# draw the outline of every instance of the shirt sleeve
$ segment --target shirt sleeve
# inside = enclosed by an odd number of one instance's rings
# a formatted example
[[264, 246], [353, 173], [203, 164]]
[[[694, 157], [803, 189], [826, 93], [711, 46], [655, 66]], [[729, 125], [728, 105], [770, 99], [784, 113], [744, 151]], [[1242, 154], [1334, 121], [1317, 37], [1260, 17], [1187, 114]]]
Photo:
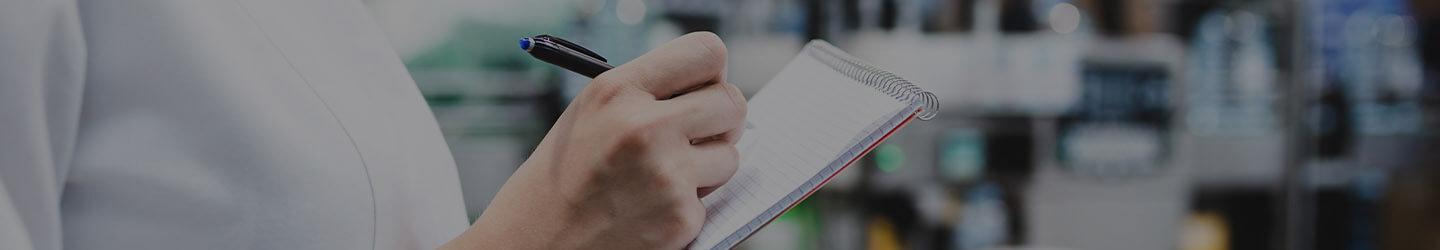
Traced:
[[0, 5], [0, 249], [31, 249], [60, 250], [62, 239], [60, 200], [66, 174], [78, 129], [85, 76], [85, 45], [75, 0], [8, 0]]

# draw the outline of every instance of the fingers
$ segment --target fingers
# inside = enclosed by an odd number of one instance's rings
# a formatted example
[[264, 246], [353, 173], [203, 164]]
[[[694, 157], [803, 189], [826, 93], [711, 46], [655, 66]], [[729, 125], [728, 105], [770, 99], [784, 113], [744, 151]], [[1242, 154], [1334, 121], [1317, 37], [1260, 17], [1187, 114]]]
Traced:
[[738, 168], [739, 156], [735, 145], [744, 122], [746, 111], [745, 99], [739, 89], [732, 84], [718, 83], [708, 85], [670, 100], [663, 101], [658, 105], [669, 109], [677, 127], [689, 141], [690, 152], [679, 167], [687, 179], [696, 184], [696, 195], [702, 198], [729, 180]]
[[708, 143], [694, 146], [693, 151], [688, 154], [690, 156], [681, 167], [682, 171], [686, 178], [696, 184], [698, 198], [703, 197], [729, 180], [737, 170], [739, 161], [738, 151], [733, 144], [723, 143]]
[[[697, 196], [702, 197], [730, 179], [738, 166], [738, 153], [733, 144], [744, 121], [746, 111], [745, 100], [741, 92], [733, 85], [724, 83], [723, 77], [726, 61], [726, 49], [718, 37], [708, 31], [688, 34], [673, 40], [625, 64], [598, 76], [591, 87], [598, 89], [592, 93], [603, 103], [621, 93], [633, 93], [644, 92], [659, 101], [653, 105], [632, 106], [623, 113], [638, 117], [637, 134], [665, 133], [660, 137], [641, 136], [644, 143], [660, 148], [667, 153], [656, 157], [677, 157], [661, 161], [677, 164], [672, 170], [695, 187]], [[688, 143], [682, 143], [682, 139], [689, 139]], [[700, 215], [703, 220], [703, 208]]]
[[670, 100], [663, 101], [660, 105], [674, 112], [678, 127], [687, 139], [691, 139], [692, 145], [712, 140], [725, 140], [733, 144], [738, 136], [738, 132], [743, 125], [747, 110], [745, 98], [738, 88], [731, 84], [722, 83], [708, 85]]
[[726, 59], [726, 48], [717, 36], [708, 32], [698, 32], [685, 35], [668, 42], [636, 59], [598, 76], [595, 80], [615, 84], [629, 84], [653, 95], [658, 99], [667, 99], [676, 94], [711, 83], [720, 81], [725, 67]]

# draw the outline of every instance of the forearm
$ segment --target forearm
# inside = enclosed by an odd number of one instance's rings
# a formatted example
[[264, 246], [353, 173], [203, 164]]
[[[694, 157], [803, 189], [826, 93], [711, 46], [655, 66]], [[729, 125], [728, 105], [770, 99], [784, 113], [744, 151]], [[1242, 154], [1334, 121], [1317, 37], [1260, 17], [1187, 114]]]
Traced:
[[460, 235], [440, 248], [443, 249], [557, 249], [553, 238], [560, 232], [553, 225], [564, 225], [547, 211], [552, 208], [560, 204], [550, 204], [552, 199], [547, 199], [544, 187], [538, 187], [532, 179], [537, 176], [531, 167], [522, 166], [510, 178], [476, 222]]

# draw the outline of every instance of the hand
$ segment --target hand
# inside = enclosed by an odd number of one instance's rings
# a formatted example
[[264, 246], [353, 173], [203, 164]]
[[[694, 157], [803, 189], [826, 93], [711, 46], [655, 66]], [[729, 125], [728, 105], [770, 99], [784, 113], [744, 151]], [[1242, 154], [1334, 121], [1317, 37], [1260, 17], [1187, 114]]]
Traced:
[[682, 36], [630, 62], [598, 76], [576, 97], [529, 158], [507, 182], [478, 221], [459, 238], [447, 244], [446, 248], [495, 249], [535, 248], [544, 249], [679, 249], [695, 238], [705, 219], [705, 210], [700, 198], [729, 179], [738, 167], [738, 154], [734, 144], [739, 137], [746, 110], [744, 97], [735, 86], [724, 82], [726, 50], [719, 38], [707, 31]]

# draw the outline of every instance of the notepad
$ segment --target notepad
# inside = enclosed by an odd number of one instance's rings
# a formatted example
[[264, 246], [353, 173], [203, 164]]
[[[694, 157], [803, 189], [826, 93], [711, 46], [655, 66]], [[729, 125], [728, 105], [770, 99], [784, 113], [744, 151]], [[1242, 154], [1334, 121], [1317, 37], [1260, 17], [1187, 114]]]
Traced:
[[736, 145], [740, 155], [739, 169], [729, 182], [702, 199], [706, 209], [706, 221], [697, 238], [690, 244], [689, 249], [730, 249], [826, 183], [829, 179], [859, 158], [901, 127], [915, 118], [930, 119], [939, 109], [934, 95], [917, 87], [893, 74], [870, 65], [821, 40], [814, 40], [809, 43], [781, 72], [750, 99], [745, 132]]

